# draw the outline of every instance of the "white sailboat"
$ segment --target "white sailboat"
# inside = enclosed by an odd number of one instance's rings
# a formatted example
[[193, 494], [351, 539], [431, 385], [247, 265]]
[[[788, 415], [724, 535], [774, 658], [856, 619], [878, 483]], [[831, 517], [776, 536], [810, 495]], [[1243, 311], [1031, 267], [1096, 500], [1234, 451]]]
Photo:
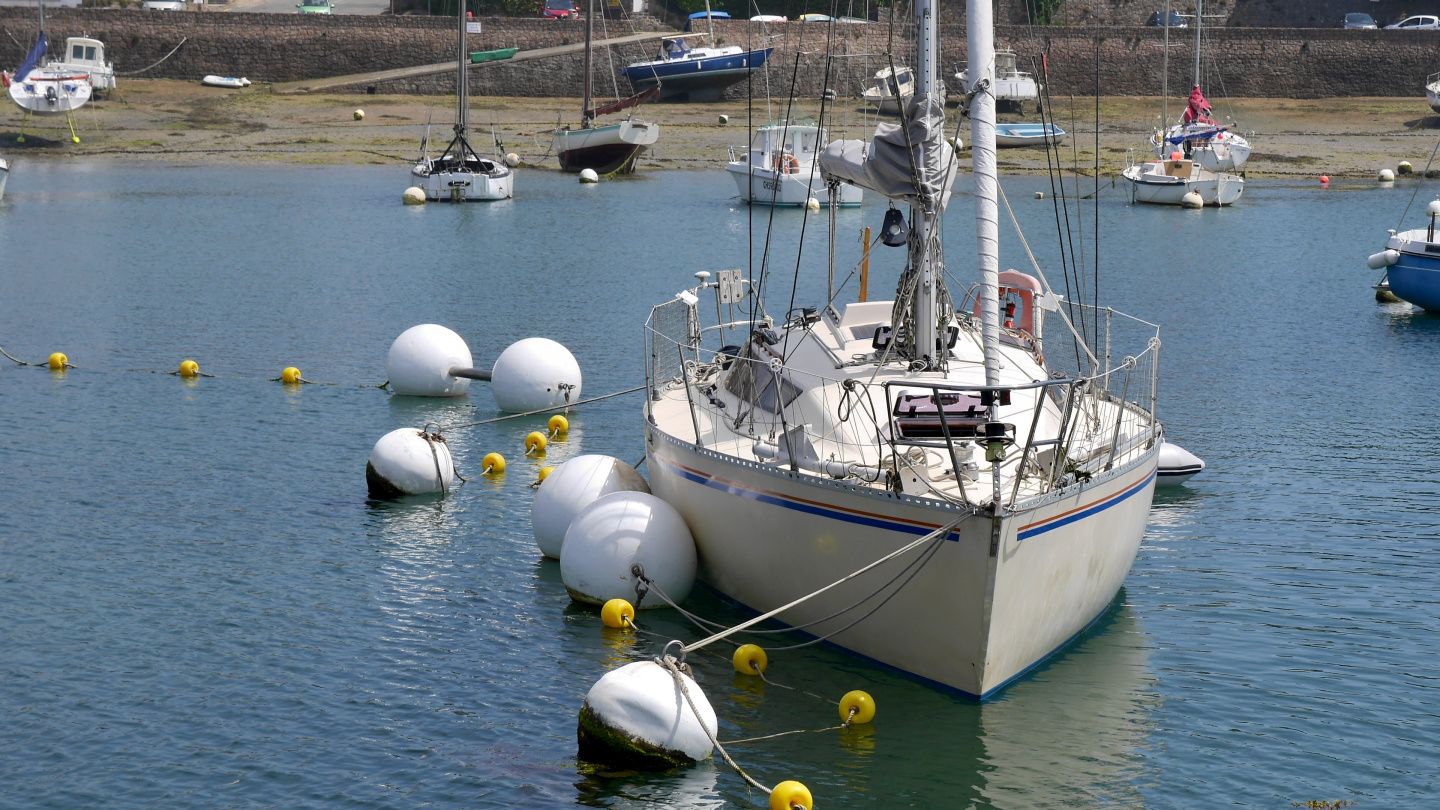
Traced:
[[1425, 86], [1427, 102], [1428, 106], [1435, 112], [1440, 113], [1440, 73], [1429, 74], [1426, 80]]
[[1201, 89], [1201, 36], [1204, 15], [1203, 0], [1198, 0], [1195, 30], [1195, 61], [1194, 82], [1187, 106], [1181, 121], [1154, 135], [1152, 141], [1157, 158], [1164, 159], [1179, 150], [1185, 159], [1196, 161], [1205, 171], [1216, 172], [1233, 171], [1239, 169], [1249, 158], [1252, 148], [1247, 139], [1210, 118], [1211, 108]]
[[37, 41], [22, 64], [13, 76], [5, 75], [3, 81], [13, 102], [24, 111], [21, 128], [17, 143], [25, 143], [25, 130], [32, 115], [65, 115], [73, 143], [81, 142], [74, 126], [73, 112], [91, 99], [93, 89], [87, 72], [40, 67], [41, 60], [45, 58], [48, 48], [44, 27], [44, 5], [42, 1], [39, 5], [39, 32]]
[[[1169, 144], [1169, 135], [1156, 132], [1150, 139], [1157, 151], [1156, 160], [1136, 162], [1133, 149], [1126, 152], [1126, 165], [1120, 174], [1130, 188], [1132, 202], [1179, 206], [1195, 201], [1195, 194], [1201, 206], [1226, 206], [1238, 201], [1243, 192], [1244, 181], [1243, 177], [1212, 167], [1220, 163], [1222, 155], [1232, 161], [1241, 152], [1229, 150], [1229, 146], [1204, 147], [1201, 140], [1191, 141], [1183, 132], [1176, 136], [1185, 147]], [[1168, 119], [1168, 80], [1169, 26], [1166, 24], [1162, 76], [1162, 122]], [[1199, 94], [1199, 39], [1197, 22], [1196, 61], [1196, 85], [1186, 117], [1200, 113], [1193, 101], [1195, 94]], [[1249, 148], [1246, 144], [1243, 155], [1248, 158]], [[1169, 12], [1167, 7], [1164, 17], [1168, 23]], [[1205, 165], [1208, 158], [1212, 168]]]
[[[906, 265], [893, 300], [834, 306], [834, 273], [824, 306], [794, 309], [776, 321], [736, 271], [728, 271], [654, 308], [646, 324], [647, 388], [644, 422], [651, 488], [683, 515], [696, 540], [702, 578], [727, 597], [761, 612], [778, 608], [921, 540], [915, 549], [780, 614], [780, 620], [859, 655], [981, 699], [990, 695], [1066, 645], [1107, 609], [1134, 561], [1146, 523], [1164, 433], [1153, 415], [1158, 330], [1140, 320], [1107, 320], [1104, 335], [1131, 339], [1124, 348], [1086, 345], [1077, 329], [1046, 329], [1046, 321], [1073, 312], [1107, 319], [1111, 310], [1060, 301], [1040, 279], [999, 269], [994, 95], [981, 91], [970, 110], [980, 284], [974, 307], [955, 305], [947, 288], [939, 225], [958, 166], [944, 131], [944, 98], [937, 75], [935, 0], [915, 0], [918, 63], [914, 93], [899, 123], [880, 122], [872, 142], [836, 141], [818, 158], [827, 178], [852, 182], [909, 207]], [[993, 15], [990, 0], [969, 0], [966, 17], [972, 69], [987, 81], [993, 71]], [[703, 328], [701, 297], [713, 290], [725, 322]], [[907, 231], [900, 209], [893, 209], [885, 233]], [[1056, 365], [1074, 346], [1075, 367]]]
[[412, 185], [423, 190], [428, 200], [456, 202], [495, 201], [513, 197], [513, 171], [498, 154], [499, 150], [492, 138], [495, 154], [491, 157], [483, 157], [473, 148], [466, 137], [469, 127], [468, 65], [470, 61], [467, 44], [465, 3], [458, 3], [457, 107], [453, 138], [439, 157], [428, 156], [428, 132], [422, 146], [420, 158], [411, 170]]
[[592, 110], [592, 68], [594, 0], [590, 0], [587, 10], [581, 126], [576, 130], [568, 126], [552, 131], [552, 145], [563, 172], [578, 173], [588, 168], [600, 175], [633, 173], [637, 157], [658, 141], [659, 127], [656, 123], [634, 121], [633, 116], [614, 124], [596, 126], [592, 123], [595, 117], [631, 109], [660, 96], [656, 87], [644, 89], [628, 98]]
[[[729, 147], [729, 161], [726, 168], [736, 183], [741, 201], [754, 204], [782, 206], [805, 206], [810, 199], [816, 199], [822, 207], [830, 205], [825, 183], [816, 162], [821, 146], [826, 140], [826, 130], [814, 123], [781, 122], [757, 128], [748, 147]], [[841, 183], [837, 190], [838, 205], [857, 206], [862, 203], [863, 191], [859, 186]]]

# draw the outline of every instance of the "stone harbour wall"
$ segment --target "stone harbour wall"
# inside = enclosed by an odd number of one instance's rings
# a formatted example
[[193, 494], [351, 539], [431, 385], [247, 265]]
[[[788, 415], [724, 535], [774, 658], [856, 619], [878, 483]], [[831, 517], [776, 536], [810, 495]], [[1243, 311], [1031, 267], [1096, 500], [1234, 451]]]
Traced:
[[[226, 12], [154, 12], [113, 9], [63, 9], [46, 14], [53, 55], [58, 53], [65, 37], [87, 33], [103, 40], [118, 72], [135, 71], [161, 59], [185, 37], [185, 45], [144, 77], [197, 80], [205, 74], [242, 75], [258, 82], [294, 81], [444, 62], [454, 58], [454, 20], [408, 16], [323, 16]], [[1440, 32], [1231, 27], [1208, 29], [1203, 59], [1206, 91], [1216, 96], [1310, 98], [1356, 96], [1421, 96], [1426, 75], [1440, 70]], [[890, 26], [884, 23], [836, 25], [794, 22], [762, 25], [733, 20], [714, 25], [719, 44], [758, 47], [767, 42], [775, 49], [764, 72], [757, 72], [751, 91], [759, 98], [817, 97], [826, 86], [854, 97], [884, 64]], [[997, 41], [1016, 50], [1023, 69], [1040, 72], [1041, 56], [1047, 57], [1051, 95], [1092, 94], [1098, 84], [1102, 95], [1151, 96], [1160, 94], [1164, 30], [1135, 26], [1003, 26], [997, 30]], [[471, 82], [476, 95], [574, 97], [581, 94], [581, 53], [559, 57], [473, 68]], [[528, 49], [583, 42], [583, 22], [482, 17], [482, 34], [471, 37], [471, 51], [510, 47]], [[597, 98], [632, 92], [618, 69], [658, 51], [658, 41], [596, 51], [593, 84]], [[13, 70], [23, 59], [37, 27], [33, 10], [0, 6], [0, 66]], [[1172, 29], [1169, 70], [1171, 96], [1182, 95], [1192, 80], [1194, 39]], [[346, 89], [355, 92], [453, 93], [453, 76], [439, 75]], [[962, 25], [940, 26], [941, 62], [947, 83], [966, 60], [965, 32]], [[913, 49], [902, 26], [895, 27], [895, 63], [913, 65]], [[628, 23], [605, 21], [610, 37], [631, 33]], [[730, 89], [730, 98], [744, 98], [748, 89], [743, 81]], [[642, 17], [641, 30], [662, 30], [654, 20]]]

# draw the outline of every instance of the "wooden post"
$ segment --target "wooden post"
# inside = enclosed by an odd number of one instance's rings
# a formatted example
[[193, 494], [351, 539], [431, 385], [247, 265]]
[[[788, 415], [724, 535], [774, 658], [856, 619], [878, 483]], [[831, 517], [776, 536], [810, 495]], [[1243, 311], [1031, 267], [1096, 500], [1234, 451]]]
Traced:
[[871, 243], [871, 229], [867, 226], [864, 230], [864, 243], [859, 285], [859, 292], [858, 301], [862, 303], [867, 301], [868, 287], [868, 279], [869, 263]]

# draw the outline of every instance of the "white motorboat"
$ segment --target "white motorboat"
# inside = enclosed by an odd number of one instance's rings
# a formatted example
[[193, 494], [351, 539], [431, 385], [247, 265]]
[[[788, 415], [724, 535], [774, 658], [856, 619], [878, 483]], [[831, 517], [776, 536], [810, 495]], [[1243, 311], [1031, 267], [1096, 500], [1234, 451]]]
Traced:
[[109, 91], [116, 87], [115, 72], [112, 64], [105, 61], [105, 46], [100, 40], [88, 37], [68, 37], [65, 46], [65, 58], [58, 60], [52, 60], [45, 65], [45, 69], [77, 75], [87, 75], [93, 91]]
[[[1211, 108], [1201, 89], [1201, 34], [1203, 27], [1203, 0], [1197, 0], [1194, 83], [1187, 105], [1180, 122], [1170, 126], [1162, 133], [1156, 131], [1151, 140], [1157, 158], [1164, 159], [1171, 157], [1178, 151], [1183, 158], [1193, 160], [1209, 172], [1237, 171], [1248, 159], [1252, 150], [1248, 140], [1238, 133], [1210, 118]], [[1168, 26], [1166, 32], [1166, 61], [1168, 78]]]
[[1427, 102], [1430, 108], [1435, 112], [1440, 113], [1440, 73], [1428, 75], [1425, 86]]
[[411, 170], [412, 185], [423, 190], [427, 199], [432, 201], [467, 202], [504, 200], [513, 197], [513, 172], [500, 155], [498, 142], [492, 137], [493, 157], [481, 156], [471, 145], [467, 137], [469, 122], [468, 69], [470, 58], [467, 43], [466, 16], [464, 4], [457, 4], [458, 34], [456, 121], [453, 128], [454, 136], [443, 152], [434, 158], [428, 155], [428, 131], [422, 145], [420, 158]]
[[[818, 168], [817, 155], [826, 138], [826, 130], [813, 123], [782, 122], [760, 127], [755, 132], [748, 149], [744, 147], [729, 147], [730, 159], [726, 168], [736, 183], [741, 201], [755, 204], [785, 206], [805, 206], [811, 198], [828, 207], [830, 199], [826, 182]], [[861, 205], [863, 192], [861, 187], [846, 183], [836, 183], [837, 204], [844, 206]]]
[[1244, 179], [1237, 175], [1204, 169], [1198, 162], [1184, 159], [1156, 160], [1137, 163], [1133, 159], [1133, 152], [1128, 152], [1127, 163], [1120, 176], [1130, 184], [1132, 202], [1181, 206], [1185, 204], [1184, 196], [1191, 192], [1198, 193], [1204, 206], [1225, 206], [1236, 202], [1243, 192]]
[[3, 200], [5, 188], [8, 180], [9, 168], [9, 163], [0, 157], [0, 200]]
[[615, 124], [594, 126], [596, 116], [611, 114], [634, 108], [645, 102], [659, 99], [659, 88], [651, 84], [628, 98], [597, 108], [592, 108], [592, 71], [594, 0], [590, 0], [586, 16], [584, 60], [582, 114], [580, 128], [564, 127], [552, 131], [552, 146], [563, 172], [578, 173], [588, 168], [600, 175], [633, 173], [637, 157], [658, 141], [659, 127], [656, 123], [635, 121], [632, 114], [625, 120]]
[[[939, 225], [958, 166], [944, 129], [944, 94], [938, 76], [933, 0], [915, 0], [918, 69], [905, 123], [880, 122], [872, 142], [842, 140], [826, 146], [818, 160], [825, 175], [862, 186], [910, 209], [908, 225], [895, 207], [884, 230], [907, 249], [895, 300], [834, 305], [834, 276], [819, 307], [796, 307], [775, 320], [737, 271], [727, 271], [654, 308], [646, 324], [645, 442], [652, 490], [682, 513], [696, 541], [702, 578], [726, 597], [760, 612], [805, 599], [777, 619], [856, 654], [980, 699], [992, 694], [1065, 646], [1108, 609], [1133, 562], [1146, 526], [1163, 432], [1153, 416], [1159, 330], [1091, 303], [1060, 301], [1040, 278], [1000, 270], [994, 99], [982, 92], [970, 109], [979, 277], [975, 306], [956, 305], [948, 292]], [[993, 14], [990, 0], [969, 0], [965, 18], [972, 65], [991, 65]], [[1069, 324], [1069, 314], [1104, 318], [1113, 346], [1093, 347]], [[701, 297], [713, 291], [719, 307], [732, 306], [725, 322], [706, 327]], [[892, 554], [900, 556], [822, 593], [818, 590]], [[1124, 357], [1111, 367], [1097, 357]]]
[[[1026, 102], [1035, 102], [1038, 108], [1040, 88], [1032, 75], [1017, 68], [1017, 55], [1010, 49], [995, 51], [995, 76], [994, 95], [1000, 107], [1021, 110]], [[968, 66], [954, 75], [963, 93], [969, 94], [970, 90]]]
[[251, 81], [244, 77], [224, 77], [212, 74], [204, 77], [201, 81], [202, 84], [209, 86], [239, 89], [250, 86]]
[[912, 98], [915, 91], [914, 73], [907, 67], [899, 66], [894, 68], [886, 67], [877, 72], [870, 86], [861, 93], [863, 101], [883, 113], [898, 114], [899, 110], [898, 98], [907, 101]]

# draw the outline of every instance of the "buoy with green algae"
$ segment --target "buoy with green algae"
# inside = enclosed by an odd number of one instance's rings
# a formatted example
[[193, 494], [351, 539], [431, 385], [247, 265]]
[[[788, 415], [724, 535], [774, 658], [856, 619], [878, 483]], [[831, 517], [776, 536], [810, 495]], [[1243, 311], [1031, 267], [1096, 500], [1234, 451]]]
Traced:
[[356, 109], [353, 114], [354, 120], [359, 121], [364, 119], [365, 115], [363, 109]]
[[595, 170], [588, 168], [581, 170], [579, 177], [579, 181], [583, 184], [594, 184], [599, 182], [599, 175]]
[[716, 713], [696, 682], [682, 670], [679, 677], [686, 693], [681, 692], [671, 671], [654, 660], [628, 664], [605, 674], [590, 689], [579, 712], [577, 735], [580, 759], [613, 767], [652, 770], [664, 770], [710, 758], [713, 748], [708, 730], [718, 729]]
[[567, 529], [583, 509], [603, 496], [622, 491], [651, 492], [646, 481], [631, 464], [612, 456], [586, 454], [565, 461], [543, 480], [532, 501], [532, 530], [540, 551], [546, 557], [559, 560]]
[[402, 195], [402, 202], [406, 205], [423, 205], [426, 201], [426, 195], [424, 189], [413, 186], [406, 189]]

